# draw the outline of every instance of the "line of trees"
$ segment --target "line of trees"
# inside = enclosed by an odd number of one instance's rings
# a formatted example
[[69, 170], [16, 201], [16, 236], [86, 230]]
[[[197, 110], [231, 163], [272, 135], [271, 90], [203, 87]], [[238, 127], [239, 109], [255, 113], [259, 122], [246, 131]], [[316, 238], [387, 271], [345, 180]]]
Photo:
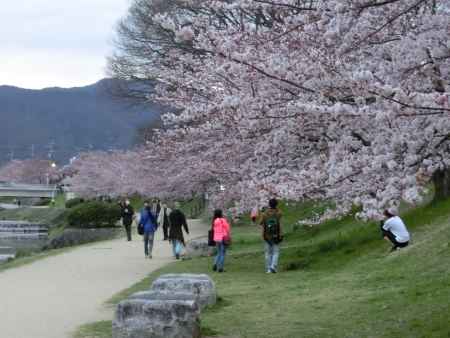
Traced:
[[346, 213], [355, 205], [361, 206], [360, 218], [377, 218], [383, 208], [398, 205], [402, 199], [415, 204], [433, 177], [444, 182], [450, 163], [450, 111], [449, 92], [450, 70], [450, 0], [276, 0], [135, 0], [117, 30], [116, 52], [109, 59], [109, 73], [118, 79], [137, 82], [157, 81], [155, 92], [147, 93], [136, 86], [127, 94], [142, 99], [154, 99], [175, 109], [164, 116], [164, 127], [154, 133], [153, 138], [136, 150], [108, 155], [92, 154], [79, 161], [73, 181], [81, 193], [125, 193], [134, 190], [157, 196], [182, 197], [192, 192], [209, 193], [216, 205], [230, 206], [237, 212], [242, 212], [274, 195], [288, 199], [330, 199], [337, 206], [323, 216], [330, 217]]

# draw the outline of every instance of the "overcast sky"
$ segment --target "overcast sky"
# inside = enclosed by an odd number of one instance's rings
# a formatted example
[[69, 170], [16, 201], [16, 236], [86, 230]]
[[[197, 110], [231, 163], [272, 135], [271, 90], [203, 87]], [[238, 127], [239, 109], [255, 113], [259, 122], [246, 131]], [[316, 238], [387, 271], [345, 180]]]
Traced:
[[63, 87], [81, 86], [93, 83], [105, 76], [105, 57], [111, 52], [114, 27], [118, 20], [126, 14], [130, 0], [3, 0], [0, 10], [0, 85], [11, 85], [27, 88], [37, 89], [56, 86]]

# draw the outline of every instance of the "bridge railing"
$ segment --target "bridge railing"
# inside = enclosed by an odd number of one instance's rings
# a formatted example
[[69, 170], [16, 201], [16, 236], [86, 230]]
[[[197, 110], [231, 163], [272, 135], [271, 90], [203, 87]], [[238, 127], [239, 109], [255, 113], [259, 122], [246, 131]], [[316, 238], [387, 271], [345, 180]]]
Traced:
[[54, 198], [58, 188], [54, 185], [40, 185], [22, 184], [8, 183], [2, 182], [0, 185], [0, 197], [41, 197]]

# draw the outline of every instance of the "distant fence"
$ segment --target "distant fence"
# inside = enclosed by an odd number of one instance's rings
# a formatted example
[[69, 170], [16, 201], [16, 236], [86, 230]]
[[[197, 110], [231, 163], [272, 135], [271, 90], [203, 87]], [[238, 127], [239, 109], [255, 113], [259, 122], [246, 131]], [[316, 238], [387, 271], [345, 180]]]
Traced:
[[57, 191], [57, 187], [54, 185], [38, 185], [22, 184], [8, 183], [2, 182], [0, 185], [0, 197], [18, 197], [25, 198], [23, 197], [36, 198], [40, 197], [49, 198], [55, 198]]

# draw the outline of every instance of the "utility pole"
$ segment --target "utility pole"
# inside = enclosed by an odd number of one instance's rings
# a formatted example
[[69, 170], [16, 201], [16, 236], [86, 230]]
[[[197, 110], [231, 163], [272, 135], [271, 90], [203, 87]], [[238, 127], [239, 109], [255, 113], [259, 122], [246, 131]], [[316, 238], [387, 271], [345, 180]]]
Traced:
[[51, 141], [49, 144], [49, 148], [48, 146], [49, 150], [48, 155], [49, 160], [52, 160], [54, 152], [54, 148], [55, 144], [54, 141]]
[[31, 158], [34, 159], [35, 155], [35, 146], [33, 143], [31, 146]]
[[14, 159], [14, 150], [11, 146], [10, 151], [10, 155], [9, 153], [10, 157], [10, 161], [13, 161]]

